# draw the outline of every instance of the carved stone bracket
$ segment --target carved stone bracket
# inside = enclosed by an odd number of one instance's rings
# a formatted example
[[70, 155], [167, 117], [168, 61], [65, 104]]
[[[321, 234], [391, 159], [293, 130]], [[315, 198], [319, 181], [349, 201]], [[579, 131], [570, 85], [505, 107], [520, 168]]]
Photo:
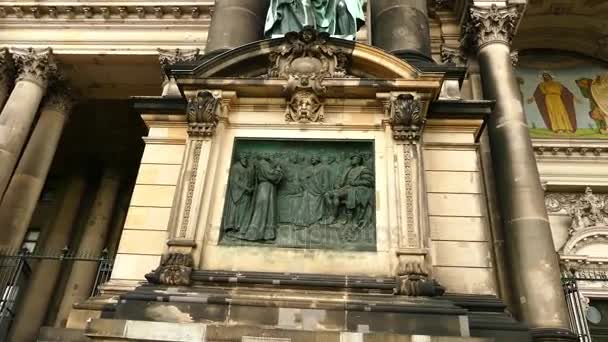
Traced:
[[187, 286], [191, 284], [191, 275], [194, 263], [192, 255], [189, 253], [169, 253], [162, 256], [160, 266], [145, 275], [145, 277], [150, 283], [154, 284], [176, 286]]
[[517, 6], [499, 7], [495, 3], [488, 7], [470, 7], [469, 20], [466, 25], [464, 31], [464, 39], [467, 45], [473, 45], [480, 48], [487, 44], [496, 42], [503, 43], [510, 45], [518, 24], [521, 14], [521, 8]]
[[206, 90], [195, 92], [195, 95], [189, 98], [187, 108], [188, 132], [190, 136], [206, 137], [214, 134], [219, 118], [219, 112], [221, 109], [221, 95], [217, 92], [213, 92]]
[[420, 99], [409, 93], [402, 93], [400, 94], [391, 94], [388, 100], [383, 101], [385, 109], [389, 117], [389, 122], [393, 131], [393, 138], [396, 140], [402, 140], [412, 142], [418, 141], [420, 137], [426, 121], [426, 109], [424, 104]]
[[441, 45], [441, 57], [442, 63], [461, 66], [467, 64], [467, 59], [464, 52], [461, 48], [455, 48], [449, 47], [445, 45]]
[[442, 296], [445, 292], [445, 288], [438, 283], [435, 279], [429, 278], [429, 275], [425, 268], [422, 264], [415, 262], [411, 262], [400, 265], [397, 271], [396, 282], [396, 286], [394, 293], [398, 295], [413, 296], [422, 296], [429, 297]]
[[27, 80], [38, 84], [43, 87], [47, 86], [49, 80], [57, 74], [57, 66], [54, 61], [54, 60], [51, 48], [41, 49], [36, 49], [31, 48], [27, 49], [13, 49], [13, 56], [18, 72], [17, 81]]

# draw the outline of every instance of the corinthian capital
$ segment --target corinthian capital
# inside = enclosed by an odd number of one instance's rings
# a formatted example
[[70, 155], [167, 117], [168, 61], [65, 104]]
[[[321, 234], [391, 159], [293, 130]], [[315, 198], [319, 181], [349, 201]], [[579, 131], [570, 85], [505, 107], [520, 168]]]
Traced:
[[51, 48], [41, 49], [36, 49], [31, 48], [27, 49], [13, 49], [13, 56], [18, 72], [17, 81], [27, 80], [38, 84], [43, 87], [46, 87], [49, 79], [56, 73], [57, 69], [53, 56]]
[[42, 111], [53, 111], [61, 113], [66, 116], [70, 114], [74, 103], [74, 99], [72, 95], [71, 89], [63, 82], [59, 82], [52, 85], [52, 86], [45, 97], [42, 107]]
[[0, 82], [3, 84], [10, 81], [13, 76], [14, 72], [14, 66], [12, 58], [7, 48], [0, 48]]
[[198, 57], [200, 49], [188, 50], [173, 49], [175, 50], [158, 49], [159, 57], [159, 61], [162, 67], [173, 64], [185, 62], [191, 62], [195, 61]]
[[486, 44], [498, 42], [510, 45], [521, 15], [520, 7], [515, 6], [503, 7], [499, 7], [494, 4], [489, 7], [472, 7], [470, 10], [470, 16], [469, 21], [465, 29], [465, 34], [469, 40], [480, 48]]

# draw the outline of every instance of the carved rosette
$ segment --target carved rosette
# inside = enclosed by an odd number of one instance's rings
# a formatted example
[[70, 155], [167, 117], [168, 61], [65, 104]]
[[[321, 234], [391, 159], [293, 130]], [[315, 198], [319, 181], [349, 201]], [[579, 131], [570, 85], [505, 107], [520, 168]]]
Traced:
[[413, 142], [418, 141], [426, 121], [426, 113], [422, 101], [411, 94], [400, 94], [396, 96], [391, 96], [388, 106], [389, 106], [390, 124], [393, 130], [393, 138], [396, 140], [404, 140]]
[[54, 111], [62, 114], [66, 116], [70, 114], [74, 104], [74, 99], [71, 90], [65, 84], [61, 83], [56, 83], [52, 87], [45, 97], [42, 106], [42, 111]]
[[162, 256], [160, 266], [145, 275], [145, 277], [149, 283], [162, 285], [177, 286], [189, 286], [191, 283], [191, 277], [192, 269], [194, 264], [192, 255], [188, 253], [169, 253]]
[[57, 66], [54, 60], [52, 51], [50, 48], [42, 49], [36, 49], [30, 48], [25, 50], [17, 49], [13, 49], [13, 56], [18, 72], [17, 81], [30, 81], [38, 84], [42, 87], [46, 87], [49, 81], [57, 72]]
[[286, 120], [289, 122], [298, 122], [302, 123], [311, 122], [322, 122], [324, 118], [324, 109], [323, 104], [316, 94], [310, 91], [304, 90], [300, 90], [293, 94], [286, 108]]
[[489, 43], [503, 43], [510, 45], [516, 29], [519, 20], [521, 15], [521, 10], [518, 6], [499, 7], [495, 4], [489, 7], [474, 7], [470, 8], [470, 17], [465, 29], [465, 39], [467, 39], [474, 45], [480, 48]]
[[12, 57], [7, 48], [0, 48], [0, 86], [8, 86], [9, 82], [11, 82], [14, 76], [14, 65]]
[[443, 45], [441, 47], [441, 59], [443, 64], [457, 65], [459, 66], [467, 64], [467, 59], [464, 53], [461, 48], [454, 48]]
[[435, 279], [429, 278], [429, 275], [425, 268], [421, 263], [411, 262], [400, 265], [397, 271], [396, 282], [396, 287], [393, 294], [408, 296], [422, 296], [429, 297], [442, 296], [445, 292], [445, 288], [438, 283]]
[[196, 95], [189, 99], [187, 107], [188, 133], [191, 136], [207, 137], [213, 135], [219, 119], [218, 111], [220, 110], [221, 104], [221, 100], [220, 96], [209, 91], [204, 90], [196, 93]]

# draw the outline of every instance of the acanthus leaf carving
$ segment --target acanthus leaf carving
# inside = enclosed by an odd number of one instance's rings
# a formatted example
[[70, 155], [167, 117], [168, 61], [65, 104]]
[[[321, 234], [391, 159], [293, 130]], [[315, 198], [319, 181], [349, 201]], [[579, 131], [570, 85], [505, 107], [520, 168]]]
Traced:
[[191, 283], [191, 275], [194, 263], [192, 255], [189, 253], [169, 253], [162, 256], [160, 265], [155, 269], [145, 275], [145, 277], [150, 283], [154, 284], [176, 286], [189, 286]]
[[193, 97], [189, 99], [187, 107], [188, 133], [192, 136], [210, 136], [214, 134], [219, 118], [218, 112], [221, 108], [221, 99], [219, 95], [206, 90], [202, 90], [197, 92]]
[[426, 121], [426, 113], [422, 101], [411, 94], [405, 93], [391, 97], [389, 104], [390, 124], [393, 130], [393, 139], [398, 140], [417, 141], [420, 137], [423, 128]]
[[462, 49], [460, 48], [454, 48], [442, 45], [441, 50], [441, 57], [442, 63], [453, 65], [457, 65], [459, 66], [467, 64], [467, 59]]
[[17, 82], [25, 80], [33, 82], [45, 87], [47, 86], [48, 82], [57, 72], [57, 66], [54, 61], [52, 50], [50, 48], [42, 49], [37, 49], [29, 48], [24, 50], [20, 49], [13, 49], [13, 56], [18, 72]]
[[470, 7], [469, 20], [464, 29], [464, 39], [480, 48], [488, 43], [499, 42], [510, 45], [521, 16], [521, 9], [517, 6], [500, 7], [493, 3], [490, 7]]

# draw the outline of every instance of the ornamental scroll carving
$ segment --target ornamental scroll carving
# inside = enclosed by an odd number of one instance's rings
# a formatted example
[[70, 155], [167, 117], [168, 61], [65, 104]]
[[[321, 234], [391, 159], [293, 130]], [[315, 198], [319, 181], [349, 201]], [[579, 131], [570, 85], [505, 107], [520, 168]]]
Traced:
[[191, 276], [193, 265], [193, 258], [191, 254], [179, 253], [169, 253], [162, 256], [160, 266], [145, 275], [145, 277], [150, 283], [155, 284], [178, 286], [187, 286], [191, 284], [190, 276]]
[[411, 94], [400, 94], [396, 96], [391, 96], [389, 103], [390, 124], [393, 130], [393, 139], [398, 140], [417, 141], [419, 138], [424, 125], [426, 121], [426, 114], [422, 102]]
[[548, 212], [552, 213], [563, 212], [568, 213], [572, 220], [569, 230], [570, 235], [593, 227], [602, 226], [608, 226], [608, 195], [604, 194], [594, 194], [591, 188], [587, 187], [584, 194], [566, 193], [550, 193], [546, 195], [545, 202]]
[[397, 270], [395, 294], [409, 296], [424, 296], [429, 297], [442, 296], [446, 289], [438, 283], [435, 279], [430, 278], [428, 273], [423, 265], [415, 262], [401, 264]]
[[464, 39], [480, 48], [488, 43], [497, 42], [501, 42], [510, 45], [522, 12], [518, 6], [500, 7], [494, 4], [489, 7], [472, 7], [469, 12], [470, 18], [464, 30], [465, 35]]
[[214, 134], [219, 118], [218, 112], [221, 106], [221, 100], [220, 96], [209, 91], [204, 90], [196, 93], [196, 95], [189, 99], [187, 107], [188, 131], [189, 135], [194, 136], [210, 136]]

